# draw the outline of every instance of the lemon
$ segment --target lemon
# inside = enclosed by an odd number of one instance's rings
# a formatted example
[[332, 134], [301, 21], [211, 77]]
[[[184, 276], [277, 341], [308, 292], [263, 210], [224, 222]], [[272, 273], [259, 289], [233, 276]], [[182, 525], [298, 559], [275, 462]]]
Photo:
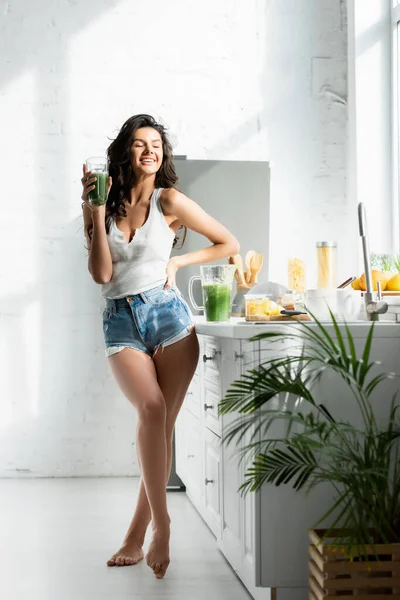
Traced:
[[386, 291], [400, 291], [400, 273], [398, 273], [395, 275], [387, 282]]
[[[372, 276], [373, 290], [377, 292], [377, 282], [380, 281], [382, 291], [385, 290], [391, 274], [376, 269], [372, 269]], [[360, 283], [361, 290], [366, 291], [366, 282], [365, 273], [363, 273], [359, 279]]]
[[360, 278], [358, 278], [350, 284], [354, 290], [361, 290]]

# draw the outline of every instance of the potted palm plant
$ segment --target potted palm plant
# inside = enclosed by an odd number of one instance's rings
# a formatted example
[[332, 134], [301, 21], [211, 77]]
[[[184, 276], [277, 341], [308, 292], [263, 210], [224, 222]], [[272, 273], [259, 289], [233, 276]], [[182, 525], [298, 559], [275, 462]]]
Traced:
[[[242, 494], [259, 490], [265, 484], [290, 484], [297, 490], [309, 491], [322, 483], [329, 483], [332, 487], [334, 502], [309, 532], [311, 542], [309, 560], [310, 599], [318, 599], [336, 595], [368, 595], [376, 598], [400, 593], [400, 463], [399, 459], [400, 425], [396, 395], [390, 401], [386, 419], [378, 419], [375, 399], [378, 388], [389, 378], [395, 377], [393, 373], [376, 372], [377, 364], [371, 360], [371, 347], [375, 325], [372, 321], [362, 352], [357, 356], [355, 341], [347, 324], [340, 328], [332, 312], [332, 328], [328, 328], [316, 319], [313, 326], [300, 323], [253, 337], [252, 341], [286, 339], [294, 350], [284, 357], [266, 360], [231, 384], [219, 406], [219, 415], [236, 412], [237, 417], [224, 432], [223, 443], [229, 445], [235, 439], [238, 445], [250, 433], [250, 442], [239, 449], [240, 459], [251, 456], [250, 465], [245, 474], [245, 481], [239, 488]], [[318, 392], [321, 381], [327, 373], [333, 373], [350, 393], [357, 417], [350, 422], [322, 402]], [[276, 421], [284, 424], [282, 435], [270, 435], [271, 428]], [[331, 525], [326, 529], [314, 529], [323, 522]]]

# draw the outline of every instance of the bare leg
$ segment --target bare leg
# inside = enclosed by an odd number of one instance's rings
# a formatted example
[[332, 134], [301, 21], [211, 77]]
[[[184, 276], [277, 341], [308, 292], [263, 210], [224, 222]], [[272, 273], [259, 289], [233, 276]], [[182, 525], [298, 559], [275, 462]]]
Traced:
[[[148, 525], [151, 521], [151, 511], [142, 477], [141, 476], [139, 488], [138, 498], [135, 512], [128, 530], [120, 550], [111, 557], [107, 562], [107, 566], [122, 566], [135, 564], [145, 557], [142, 550]], [[166, 485], [169, 478], [172, 462], [172, 437], [167, 436], [167, 468]]]
[[[134, 564], [144, 557], [141, 549], [143, 546], [148, 525], [151, 521], [151, 511], [146, 492], [143, 477], [140, 480], [138, 498], [134, 515], [131, 522], [120, 550], [107, 561], [107, 566], [112, 566], [116, 565], [121, 566]], [[165, 484], [167, 484], [169, 479], [172, 463], [172, 443], [173, 437], [166, 432], [167, 451], [166, 478]]]
[[[167, 410], [166, 429], [168, 438], [172, 441], [173, 430], [176, 419], [185, 397], [186, 392], [194, 373], [198, 361], [199, 347], [196, 334], [193, 330], [187, 337], [159, 352], [154, 355], [154, 362], [157, 373], [157, 379], [164, 396]], [[159, 550], [167, 546], [169, 552], [169, 531], [167, 535], [162, 531], [158, 532], [153, 524], [153, 537], [146, 556], [146, 562], [158, 578], [164, 577], [166, 569], [159, 561]]]
[[[157, 375], [154, 362], [147, 354], [128, 348], [109, 357], [109, 364], [115, 378], [121, 390], [137, 410], [138, 415], [137, 438], [137, 453], [140, 461], [143, 479], [149, 503], [153, 525], [153, 529], [169, 534], [170, 519], [168, 513], [165, 483], [167, 447], [165, 431], [166, 423], [166, 409], [165, 400], [157, 381]], [[158, 552], [158, 561], [166, 571], [169, 562], [168, 548], [164, 545]], [[138, 542], [135, 552], [132, 562], [137, 562], [142, 558], [140, 545]], [[122, 564], [118, 561], [114, 564]]]
[[[198, 361], [198, 343], [196, 335], [193, 331], [190, 336], [179, 342], [164, 349], [163, 353], [157, 352], [154, 358], [157, 374], [158, 382], [163, 393], [167, 407], [166, 430], [167, 451], [166, 470], [166, 485], [169, 479], [172, 462], [172, 448], [173, 432], [176, 419], [184, 399]], [[138, 543], [143, 546], [147, 528], [151, 520], [151, 512], [143, 480], [141, 477], [136, 509], [123, 544], [123, 547], [131, 542]], [[171, 373], [177, 372], [177, 362], [179, 366], [180, 378], [171, 377]], [[114, 557], [107, 562], [112, 567], [115, 562]], [[125, 564], [131, 564], [128, 560]], [[119, 564], [124, 564], [121, 560]]]
[[[193, 330], [190, 335], [179, 342], [167, 347], [162, 351], [158, 351], [154, 357], [154, 363], [157, 374], [157, 380], [164, 397], [167, 411], [165, 426], [166, 443], [167, 449], [166, 457], [165, 486], [168, 481], [172, 462], [172, 441], [175, 422], [196, 367], [199, 353], [197, 336]], [[151, 510], [142, 476], [140, 483], [138, 499], [136, 509], [122, 547], [108, 562], [108, 566], [134, 564], [143, 558], [142, 548], [147, 528], [151, 518]], [[165, 570], [154, 559], [154, 537], [146, 558], [149, 566], [153, 565], [155, 574], [160, 578], [165, 574]]]

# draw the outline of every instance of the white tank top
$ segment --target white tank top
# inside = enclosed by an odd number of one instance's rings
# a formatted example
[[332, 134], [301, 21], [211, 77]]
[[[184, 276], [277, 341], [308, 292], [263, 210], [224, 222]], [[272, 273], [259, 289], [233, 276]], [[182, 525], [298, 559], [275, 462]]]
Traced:
[[129, 243], [125, 241], [123, 232], [118, 229], [113, 219], [111, 223], [108, 239], [113, 266], [113, 274], [110, 282], [102, 285], [102, 295], [106, 298], [116, 299], [146, 291], [167, 281], [166, 268], [170, 255], [175, 235], [166, 222], [159, 199], [163, 188], [156, 188], [150, 199], [150, 208], [148, 218], [142, 227], [136, 229], [135, 235]]

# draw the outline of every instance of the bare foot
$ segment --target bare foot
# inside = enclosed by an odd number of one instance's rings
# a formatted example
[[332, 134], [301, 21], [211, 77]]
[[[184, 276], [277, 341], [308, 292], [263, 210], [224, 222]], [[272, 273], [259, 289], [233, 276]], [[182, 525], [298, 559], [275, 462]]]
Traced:
[[164, 577], [170, 563], [169, 554], [169, 543], [170, 535], [169, 528], [164, 528], [160, 531], [154, 530], [153, 535], [146, 557], [147, 565], [152, 568], [156, 578], [160, 579]]
[[120, 550], [111, 557], [107, 562], [107, 566], [124, 566], [133, 565], [137, 563], [144, 558], [144, 554], [141, 545], [137, 542], [132, 541], [124, 543]]

